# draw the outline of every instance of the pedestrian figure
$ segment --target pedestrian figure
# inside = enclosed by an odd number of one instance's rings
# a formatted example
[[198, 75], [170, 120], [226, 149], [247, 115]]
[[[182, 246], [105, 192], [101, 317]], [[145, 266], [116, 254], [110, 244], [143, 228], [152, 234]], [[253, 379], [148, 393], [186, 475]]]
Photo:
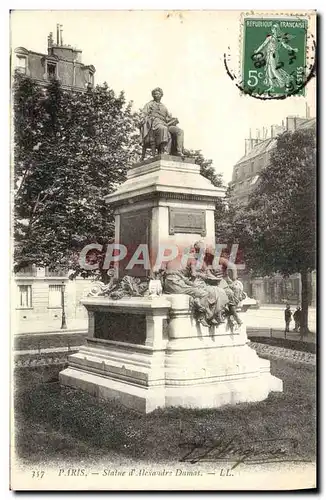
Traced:
[[293, 315], [293, 318], [295, 323], [295, 327], [293, 331], [298, 332], [300, 331], [301, 323], [301, 319], [302, 313], [301, 308], [299, 305]]
[[285, 326], [285, 333], [289, 332], [289, 327], [292, 316], [292, 313], [290, 309], [290, 305], [288, 303], [284, 312]]

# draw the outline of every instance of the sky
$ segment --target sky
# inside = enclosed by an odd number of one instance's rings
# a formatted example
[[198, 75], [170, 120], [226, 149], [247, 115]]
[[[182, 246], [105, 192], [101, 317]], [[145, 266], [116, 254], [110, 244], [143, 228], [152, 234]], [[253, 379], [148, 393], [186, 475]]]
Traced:
[[225, 51], [229, 54], [230, 68], [237, 72], [240, 66], [241, 48], [241, 11], [60, 11], [31, 11], [15, 10], [11, 16], [11, 49], [22, 46], [29, 50], [47, 53], [47, 36], [52, 31], [55, 39], [57, 22], [63, 26], [63, 42], [82, 50], [82, 62], [96, 67], [95, 83], [106, 83], [117, 92], [124, 91], [128, 100], [132, 100], [137, 110], [151, 99], [151, 90], [159, 85], [164, 91], [163, 102], [174, 116], [178, 117], [180, 127], [185, 131], [185, 147], [191, 149], [201, 149], [205, 157], [212, 159], [216, 171], [222, 173], [225, 183], [231, 180], [233, 166], [244, 154], [245, 138], [249, 137], [249, 128], [256, 135], [258, 129], [269, 128], [273, 124], [280, 124], [289, 115], [306, 116], [306, 101], [310, 105], [311, 116], [315, 116], [314, 81], [310, 83], [306, 97], [294, 96], [282, 101], [260, 101], [240, 93], [226, 72], [223, 61]]

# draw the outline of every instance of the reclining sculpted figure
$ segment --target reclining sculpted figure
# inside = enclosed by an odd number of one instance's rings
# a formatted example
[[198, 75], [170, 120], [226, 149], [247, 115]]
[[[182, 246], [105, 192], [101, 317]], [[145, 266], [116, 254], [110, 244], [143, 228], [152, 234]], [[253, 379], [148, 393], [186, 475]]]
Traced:
[[160, 102], [164, 92], [159, 88], [155, 88], [152, 92], [153, 100], [146, 104], [142, 111], [140, 119], [140, 129], [142, 144], [142, 159], [144, 159], [147, 147], [150, 147], [152, 156], [155, 156], [157, 150], [159, 155], [165, 153], [179, 156], [183, 156], [183, 131], [177, 126], [178, 122], [178, 118], [173, 118], [165, 106]]

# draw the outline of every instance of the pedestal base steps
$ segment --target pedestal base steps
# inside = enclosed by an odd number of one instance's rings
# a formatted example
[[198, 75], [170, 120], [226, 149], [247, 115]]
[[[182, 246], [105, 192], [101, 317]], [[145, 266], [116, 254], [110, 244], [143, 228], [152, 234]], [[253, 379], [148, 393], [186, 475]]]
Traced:
[[[93, 298], [83, 301], [89, 313], [89, 336], [80, 351], [68, 357], [68, 367], [60, 373], [60, 380], [62, 384], [85, 390], [96, 397], [106, 399], [117, 399], [124, 405], [142, 412], [148, 413], [159, 407], [179, 406], [189, 408], [215, 408], [227, 404], [234, 404], [242, 402], [255, 402], [265, 400], [271, 391], [283, 391], [283, 381], [270, 374], [270, 361], [258, 357], [247, 338], [245, 325], [235, 332], [226, 331], [226, 324], [210, 328], [204, 327], [194, 320], [189, 309], [189, 297], [185, 295], [164, 295], [158, 298], [133, 298], [115, 301], [107, 298]], [[142, 345], [123, 341], [125, 333], [121, 331], [121, 341], [109, 340], [113, 331], [116, 340], [114, 317], [121, 314], [130, 318], [131, 329], [135, 318], [144, 317], [144, 332]], [[138, 341], [142, 338], [138, 331], [137, 335]], [[106, 321], [101, 320], [101, 313]]]

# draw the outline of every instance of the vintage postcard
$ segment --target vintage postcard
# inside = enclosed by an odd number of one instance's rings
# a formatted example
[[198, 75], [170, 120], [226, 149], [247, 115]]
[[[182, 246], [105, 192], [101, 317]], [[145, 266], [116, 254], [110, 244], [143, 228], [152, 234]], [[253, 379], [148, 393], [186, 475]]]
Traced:
[[307, 490], [316, 488], [316, 357], [317, 341], [316, 318], [316, 70], [317, 40], [315, 11], [185, 11], [59, 11], [11, 11], [11, 65], [12, 117], [11, 164], [12, 251], [11, 304], [12, 376], [10, 489], [15, 490], [216, 490]]

